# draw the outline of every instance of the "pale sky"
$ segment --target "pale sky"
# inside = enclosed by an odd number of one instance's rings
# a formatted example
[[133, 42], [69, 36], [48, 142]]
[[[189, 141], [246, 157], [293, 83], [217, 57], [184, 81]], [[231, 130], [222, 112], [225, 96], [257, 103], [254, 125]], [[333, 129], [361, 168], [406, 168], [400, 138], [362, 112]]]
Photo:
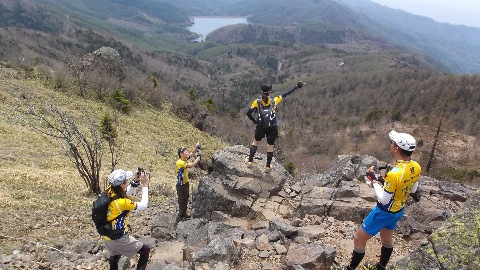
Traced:
[[416, 15], [420, 15], [431, 18], [439, 22], [446, 22], [457, 25], [461, 24], [480, 28], [480, 0], [370, 0], [381, 5], [403, 10]]

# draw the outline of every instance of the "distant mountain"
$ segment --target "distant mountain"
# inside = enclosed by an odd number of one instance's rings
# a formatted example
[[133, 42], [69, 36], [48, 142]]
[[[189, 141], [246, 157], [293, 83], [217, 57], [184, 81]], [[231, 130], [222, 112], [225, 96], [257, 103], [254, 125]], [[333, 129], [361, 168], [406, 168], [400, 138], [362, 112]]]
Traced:
[[446, 23], [440, 23], [426, 17], [414, 15], [401, 10], [385, 7], [368, 0], [335, 0], [335, 1], [346, 5], [381, 25], [377, 30], [386, 38], [392, 42], [403, 47], [418, 51], [444, 64], [449, 67], [451, 71], [458, 73], [480, 74], [480, 28], [476, 28], [458, 25], [453, 25]]

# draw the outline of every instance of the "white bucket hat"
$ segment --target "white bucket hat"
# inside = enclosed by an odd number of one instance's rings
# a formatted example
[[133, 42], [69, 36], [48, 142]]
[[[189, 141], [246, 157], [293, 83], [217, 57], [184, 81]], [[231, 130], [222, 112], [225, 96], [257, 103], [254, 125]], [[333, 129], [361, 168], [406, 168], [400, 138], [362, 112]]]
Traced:
[[131, 171], [125, 171], [121, 169], [117, 169], [112, 172], [111, 173], [108, 177], [109, 182], [112, 186], [116, 186], [120, 185], [126, 181], [127, 179], [132, 178], [133, 174], [133, 172]]
[[409, 151], [411, 152], [415, 150], [416, 146], [416, 141], [413, 136], [410, 135], [406, 133], [399, 133], [393, 130], [389, 133], [389, 138], [399, 147], [404, 150]]

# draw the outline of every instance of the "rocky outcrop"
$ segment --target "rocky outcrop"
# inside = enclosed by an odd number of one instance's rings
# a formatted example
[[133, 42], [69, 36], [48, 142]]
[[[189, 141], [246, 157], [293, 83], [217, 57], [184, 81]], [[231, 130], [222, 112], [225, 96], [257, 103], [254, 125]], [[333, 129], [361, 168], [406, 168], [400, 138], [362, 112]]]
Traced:
[[299, 217], [303, 218], [306, 214], [322, 216], [332, 216], [339, 220], [347, 220], [359, 222], [363, 219], [371, 208], [374, 199], [367, 185], [361, 185], [362, 182], [355, 181], [358, 167], [362, 164], [362, 159], [358, 156], [345, 156], [335, 163], [323, 173], [310, 176], [305, 178], [302, 184], [304, 185], [304, 193], [302, 197], [301, 202], [295, 213]]
[[264, 173], [262, 166], [265, 162], [266, 156], [259, 153], [256, 155], [255, 162], [262, 165], [250, 168], [249, 169], [243, 161], [248, 155], [248, 149], [242, 146], [234, 146], [221, 151], [214, 153], [212, 160], [213, 172], [209, 175], [200, 181], [193, 205], [193, 213], [194, 217], [203, 217], [209, 219], [215, 211], [220, 211], [234, 217], [246, 217], [252, 219], [261, 218], [268, 198], [277, 195], [287, 181], [293, 179], [282, 166], [274, 161], [272, 164], [273, 169], [269, 174]]
[[[214, 154], [212, 164], [213, 172], [199, 180], [198, 189], [193, 191], [192, 210], [192, 220], [178, 220], [175, 210], [177, 202], [175, 197], [159, 207], [153, 206], [135, 214], [132, 224], [134, 236], [151, 247], [153, 252], [148, 269], [328, 269], [345, 264], [349, 260], [353, 246], [353, 236], [361, 221], [375, 203], [373, 190], [365, 183], [363, 174], [369, 166], [376, 165], [380, 162], [371, 156], [349, 155], [343, 156], [324, 172], [293, 178], [274, 159], [273, 170], [269, 175], [263, 172], [265, 156], [258, 153], [253, 167], [249, 168], [243, 162], [249, 150], [242, 146], [233, 146]], [[412, 199], [408, 199], [405, 215], [396, 231], [395, 252], [396, 269], [480, 269], [478, 260], [480, 227], [479, 194], [473, 188], [456, 183], [444, 182], [424, 176], [420, 177], [421, 201], [416, 203]], [[66, 245], [53, 250], [30, 246], [2, 258], [3, 265], [29, 269], [34, 267], [31, 261], [38, 259], [31, 256], [42, 256], [40, 268], [59, 269], [71, 268], [80, 269], [107, 269], [108, 255], [102, 244], [96, 240], [83, 239], [73, 243], [72, 253], [61, 253]], [[136, 262], [122, 259], [121, 264], [131, 266]], [[400, 259], [397, 254], [404, 257], [412, 247], [418, 247], [407, 257]], [[376, 256], [372, 251], [366, 255]], [[371, 241], [379, 241], [374, 237]]]
[[[396, 263], [396, 267], [403, 269], [480, 269], [480, 192], [469, 193], [469, 200], [464, 206], [464, 210], [453, 216], [436, 230], [415, 250], [408, 256]], [[454, 185], [448, 184], [447, 186], [454, 189], [444, 190], [445, 194], [451, 194], [458, 191], [458, 187]], [[465, 193], [458, 193], [458, 196], [453, 197], [460, 199], [464, 197]], [[428, 216], [427, 220], [431, 218], [433, 216]]]

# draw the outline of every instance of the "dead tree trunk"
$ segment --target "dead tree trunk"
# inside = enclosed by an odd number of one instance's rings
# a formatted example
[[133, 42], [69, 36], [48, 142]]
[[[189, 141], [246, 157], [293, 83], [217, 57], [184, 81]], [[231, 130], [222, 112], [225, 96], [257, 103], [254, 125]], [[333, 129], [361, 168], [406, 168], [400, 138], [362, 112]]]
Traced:
[[430, 152], [427, 164], [425, 168], [427, 173], [429, 173], [434, 159], [435, 153], [437, 146], [442, 125], [442, 123], [445, 117], [447, 109], [447, 106], [450, 100], [450, 96], [449, 96], [446, 101], [443, 110], [442, 114], [440, 118], [434, 138], [433, 144]]
[[79, 121], [68, 115], [57, 107], [51, 104], [50, 107], [42, 108], [43, 114], [29, 106], [29, 111], [25, 113], [28, 118], [20, 118], [25, 124], [42, 134], [56, 138], [63, 142], [62, 146], [66, 152], [69, 159], [73, 163], [89, 190], [99, 195], [101, 191], [99, 182], [100, 176], [100, 171], [102, 164], [103, 145], [101, 135], [98, 127], [93, 119], [88, 117], [86, 125], [89, 132], [83, 132], [75, 122]]

